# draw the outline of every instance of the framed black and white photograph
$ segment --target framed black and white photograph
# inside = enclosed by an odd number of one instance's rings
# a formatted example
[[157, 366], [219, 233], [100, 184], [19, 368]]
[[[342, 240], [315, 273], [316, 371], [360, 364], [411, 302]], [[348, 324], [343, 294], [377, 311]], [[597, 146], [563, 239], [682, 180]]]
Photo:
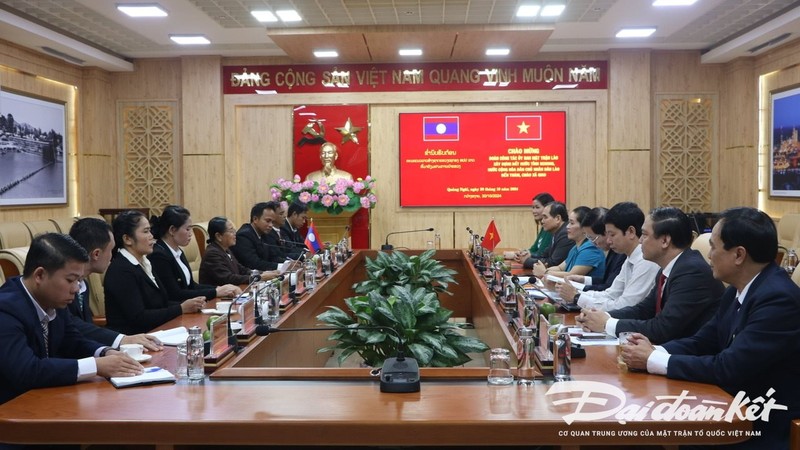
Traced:
[[800, 143], [798, 139], [800, 131], [800, 86], [788, 90], [772, 93], [772, 116], [770, 146], [770, 158], [772, 165], [770, 172], [770, 195], [776, 197], [800, 197]]
[[0, 89], [0, 206], [50, 204], [65, 204], [67, 200], [67, 143], [65, 137], [66, 121], [65, 106], [63, 102], [42, 99]]

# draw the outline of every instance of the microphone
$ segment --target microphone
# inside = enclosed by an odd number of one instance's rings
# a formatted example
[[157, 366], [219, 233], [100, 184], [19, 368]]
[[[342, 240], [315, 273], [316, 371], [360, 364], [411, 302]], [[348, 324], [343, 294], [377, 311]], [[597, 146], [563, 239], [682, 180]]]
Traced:
[[266, 325], [256, 327], [256, 336], [266, 336], [272, 333], [286, 331], [294, 332], [317, 331], [339, 331], [378, 330], [390, 331], [397, 337], [398, 341], [395, 350], [398, 356], [386, 359], [380, 371], [380, 391], [392, 393], [411, 393], [420, 391], [420, 376], [418, 362], [413, 358], [406, 358], [402, 353], [403, 340], [401, 335], [393, 327], [379, 326], [333, 327], [293, 328], [278, 328]]
[[382, 251], [388, 251], [393, 250], [393, 246], [388, 243], [389, 236], [397, 234], [401, 234], [419, 232], [426, 232], [434, 231], [434, 227], [430, 227], [430, 228], [414, 230], [391, 232], [386, 235], [385, 244], [382, 245], [381, 248]]
[[[241, 298], [242, 300], [244, 292], [251, 291], [250, 294], [252, 297], [252, 288], [258, 283], [262, 281], [258, 278], [253, 280], [241, 294], [233, 299], [228, 307], [227, 316], [228, 344], [234, 347], [234, 352], [238, 354], [239, 348], [236, 336], [231, 327], [231, 314], [233, 306], [238, 303]], [[266, 281], [267, 285], [282, 281], [285, 276], [280, 275], [272, 280]], [[259, 306], [256, 301], [254, 307], [259, 319], [261, 320]], [[254, 301], [258, 300], [253, 295]]]

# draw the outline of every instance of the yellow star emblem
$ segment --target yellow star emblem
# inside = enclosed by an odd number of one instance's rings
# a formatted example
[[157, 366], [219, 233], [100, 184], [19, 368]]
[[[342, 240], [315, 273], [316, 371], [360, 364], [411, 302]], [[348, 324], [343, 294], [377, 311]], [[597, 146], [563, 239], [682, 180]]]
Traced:
[[528, 129], [530, 126], [523, 121], [518, 125], [517, 125], [520, 134], [528, 134]]
[[362, 127], [357, 127], [352, 125], [351, 118], [350, 120], [349, 116], [344, 126], [342, 127], [335, 128], [342, 136], [342, 145], [350, 140], [352, 140], [355, 144], [359, 144], [357, 136], [357, 133], [362, 130]]

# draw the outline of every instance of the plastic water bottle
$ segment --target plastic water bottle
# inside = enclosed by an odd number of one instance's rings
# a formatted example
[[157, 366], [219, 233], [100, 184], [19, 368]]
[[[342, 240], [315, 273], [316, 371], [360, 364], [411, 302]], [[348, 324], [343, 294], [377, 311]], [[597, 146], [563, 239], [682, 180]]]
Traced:
[[530, 385], [534, 384], [536, 369], [533, 353], [534, 353], [534, 334], [532, 329], [528, 328], [521, 328], [519, 331], [519, 340], [518, 344], [519, 348], [518, 355], [517, 380], [517, 384], [522, 385]]
[[316, 263], [312, 260], [307, 260], [305, 267], [305, 286], [306, 290], [313, 290], [316, 286], [316, 274], [317, 270]]
[[440, 234], [436, 233], [434, 236], [434, 245], [436, 250], [440, 250], [442, 248], [441, 245], [441, 238]]
[[189, 336], [187, 339], [187, 366], [188, 378], [191, 380], [202, 380], [204, 377], [204, 344], [200, 328], [196, 326], [189, 328]]
[[322, 257], [322, 263], [323, 271], [325, 276], [330, 276], [332, 271], [331, 262], [331, 255], [330, 251], [326, 249]]

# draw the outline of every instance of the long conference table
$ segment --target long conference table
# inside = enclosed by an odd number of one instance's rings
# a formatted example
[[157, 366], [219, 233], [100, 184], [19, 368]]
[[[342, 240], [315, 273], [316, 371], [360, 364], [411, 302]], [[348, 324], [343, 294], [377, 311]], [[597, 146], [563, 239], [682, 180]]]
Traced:
[[[489, 386], [486, 381], [487, 367], [421, 369], [421, 392], [408, 394], [380, 393], [378, 379], [370, 375], [370, 368], [324, 368], [330, 354], [318, 354], [315, 350], [328, 344], [326, 332], [295, 333], [285, 332], [254, 338], [245, 348], [202, 381], [117, 389], [101, 378], [71, 386], [32, 390], [0, 406], [0, 441], [8, 443], [152, 444], [162, 448], [180, 445], [381, 446], [466, 446], [555, 445], [573, 449], [581, 445], [612, 445], [733, 443], [745, 440], [752, 427], [747, 421], [688, 420], [676, 414], [668, 421], [660, 414], [666, 411], [700, 411], [711, 407], [727, 408], [733, 398], [718, 387], [623, 370], [617, 366], [615, 346], [587, 347], [587, 358], [572, 360], [573, 383], [554, 383], [544, 378], [531, 386]], [[436, 258], [457, 272], [457, 285], [450, 286], [454, 296], [441, 295], [442, 304], [474, 325], [475, 333], [491, 347], [513, 348], [515, 338], [504, 314], [463, 250], [438, 250]], [[364, 257], [374, 257], [376, 251], [359, 251], [280, 317], [279, 328], [315, 326], [316, 316], [331, 305], [343, 306], [343, 299], [352, 296], [351, 284], [364, 279]], [[175, 371], [176, 348], [167, 347], [144, 366], [159, 366]], [[176, 318], [158, 329], [198, 325], [204, 328], [207, 315], [191, 314]], [[555, 392], [566, 387], [575, 391]]]

